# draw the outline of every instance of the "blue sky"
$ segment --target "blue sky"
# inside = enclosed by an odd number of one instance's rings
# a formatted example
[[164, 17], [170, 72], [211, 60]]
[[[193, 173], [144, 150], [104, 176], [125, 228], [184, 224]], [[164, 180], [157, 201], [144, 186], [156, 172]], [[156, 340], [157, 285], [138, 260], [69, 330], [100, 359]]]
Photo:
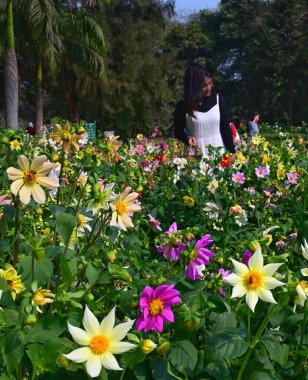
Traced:
[[175, 2], [176, 8], [176, 12], [179, 13], [188, 13], [188, 11], [192, 13], [197, 12], [202, 9], [212, 9], [216, 8], [220, 1], [218, 0], [176, 0]]

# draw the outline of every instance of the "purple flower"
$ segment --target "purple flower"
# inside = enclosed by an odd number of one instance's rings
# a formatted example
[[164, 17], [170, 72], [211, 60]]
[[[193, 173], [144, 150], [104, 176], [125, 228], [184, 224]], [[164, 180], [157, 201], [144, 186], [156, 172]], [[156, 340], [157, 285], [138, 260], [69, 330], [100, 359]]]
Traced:
[[244, 173], [238, 172], [232, 175], [232, 181], [236, 183], [243, 184], [245, 181]]
[[290, 172], [292, 173], [287, 173], [288, 182], [292, 184], [296, 184], [297, 182], [297, 173], [294, 173]]
[[[163, 247], [156, 245], [157, 251], [163, 253], [163, 257], [173, 260], [177, 260], [179, 257], [182, 251], [184, 251], [186, 246], [181, 240], [175, 238], [175, 239], [168, 239], [170, 240], [174, 240], [168, 244], [163, 244]], [[169, 228], [169, 230], [165, 232], [170, 238], [172, 238], [172, 233], [177, 232], [178, 232], [176, 222], [174, 222]]]
[[160, 285], [154, 291], [150, 286], [146, 286], [141, 295], [140, 300], [140, 309], [142, 314], [137, 318], [136, 322], [136, 326], [139, 331], [143, 330], [146, 332], [150, 330], [154, 330], [158, 332], [162, 332], [164, 322], [174, 322], [174, 315], [170, 307], [182, 301], [179, 297], [180, 292], [174, 289], [174, 284], [170, 285]]
[[148, 216], [150, 219], [150, 221], [152, 224], [153, 229], [156, 230], [162, 231], [161, 226], [160, 228], [161, 223], [157, 220], [150, 214], [148, 214]]
[[267, 168], [265, 167], [259, 166], [261, 167], [256, 168], [255, 171], [257, 177], [259, 178], [263, 178], [269, 174]]
[[252, 252], [251, 254], [250, 250], [247, 249], [244, 253], [243, 257], [242, 258], [242, 263], [246, 265], [247, 267], [248, 265], [248, 263], [252, 255]]
[[200, 280], [200, 274], [198, 270], [198, 266], [203, 265], [209, 265], [210, 259], [214, 254], [210, 249], [204, 248], [213, 242], [213, 240], [210, 240], [211, 235], [207, 234], [197, 241], [197, 242], [191, 253], [191, 261], [187, 266], [185, 272], [187, 278], [194, 280]]
[[224, 268], [220, 268], [218, 272], [218, 274], [222, 275], [222, 277], [227, 277], [230, 273], [231, 275], [231, 271], [229, 270], [225, 270]]
[[163, 151], [167, 150], [168, 146], [163, 140], [158, 143], [159, 148]]
[[10, 196], [7, 194], [3, 194], [5, 195], [0, 196], [0, 205], [8, 205], [12, 202], [11, 201], [10, 199], [6, 199], [6, 197]]

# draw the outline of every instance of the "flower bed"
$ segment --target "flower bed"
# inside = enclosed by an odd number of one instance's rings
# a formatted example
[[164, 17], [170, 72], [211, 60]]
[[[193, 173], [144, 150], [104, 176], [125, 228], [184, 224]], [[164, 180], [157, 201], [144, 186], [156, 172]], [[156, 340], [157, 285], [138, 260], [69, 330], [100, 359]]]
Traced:
[[35, 138], [12, 131], [1, 130], [0, 221], [0, 336], [1, 342], [0, 379], [83, 379], [88, 378], [133, 380], [188, 379], [255, 379], [300, 378], [307, 367], [307, 349], [308, 285], [304, 277], [308, 275], [307, 154], [304, 137], [283, 133], [273, 140], [258, 136], [251, 141], [242, 140], [235, 155], [222, 157], [213, 148], [208, 159], [185, 158], [181, 144], [171, 139], [163, 139], [157, 130], [148, 138], [140, 135], [125, 144], [113, 136], [91, 143], [74, 127], [65, 124], [56, 126], [50, 136]]

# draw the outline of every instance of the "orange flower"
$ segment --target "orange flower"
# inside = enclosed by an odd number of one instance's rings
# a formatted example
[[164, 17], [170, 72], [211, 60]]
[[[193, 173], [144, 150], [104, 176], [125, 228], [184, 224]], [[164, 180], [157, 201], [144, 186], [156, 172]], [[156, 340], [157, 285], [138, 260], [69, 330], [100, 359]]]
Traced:
[[119, 157], [120, 157], [117, 151], [122, 144], [122, 142], [117, 140], [120, 136], [106, 136], [104, 140], [105, 140], [105, 143], [103, 147], [103, 154], [105, 159], [107, 163], [112, 163], [110, 162], [118, 161]]
[[79, 151], [79, 146], [77, 142], [78, 140], [82, 139], [82, 136], [80, 135], [75, 134], [71, 133], [71, 128], [70, 124], [66, 123], [63, 127], [59, 124], [55, 124], [56, 129], [57, 128], [58, 132], [50, 134], [51, 138], [62, 146], [65, 153], [68, 153], [70, 149], [70, 146], [73, 145], [77, 151], [78, 149]]

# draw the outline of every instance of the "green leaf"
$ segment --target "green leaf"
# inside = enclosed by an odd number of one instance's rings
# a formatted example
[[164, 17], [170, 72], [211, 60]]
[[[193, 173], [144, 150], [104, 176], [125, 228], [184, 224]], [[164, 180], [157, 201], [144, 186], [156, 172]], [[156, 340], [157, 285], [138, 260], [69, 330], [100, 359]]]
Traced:
[[[44, 287], [50, 279], [53, 273], [53, 265], [50, 259], [45, 256], [43, 260], [40, 264], [35, 259], [34, 264], [34, 277], [37, 281], [39, 287]], [[33, 257], [29, 256], [22, 259], [17, 265], [18, 270], [21, 275], [23, 282], [27, 288], [30, 288], [32, 281], [32, 258]]]
[[240, 357], [247, 351], [249, 344], [240, 336], [234, 333], [230, 332], [224, 332], [219, 334], [211, 336], [209, 342], [213, 350], [212, 353], [212, 361], [219, 360], [229, 360], [234, 359]]
[[97, 269], [91, 264], [88, 264], [86, 270], [86, 276], [88, 280], [90, 287], [96, 281], [100, 273], [101, 272]]
[[56, 227], [59, 234], [65, 245], [68, 245], [69, 242], [73, 231], [74, 229], [77, 225], [77, 219], [73, 215], [67, 214], [61, 214], [57, 216], [56, 221]]
[[76, 264], [75, 265], [77, 268], [77, 264], [76, 260], [72, 260], [68, 261], [62, 252], [60, 255], [60, 266], [62, 279], [65, 284], [70, 285], [73, 281], [75, 277], [73, 271], [71, 270], [72, 262]]
[[26, 352], [32, 363], [35, 373], [37, 368], [39, 368], [40, 373], [44, 372], [48, 372], [55, 373], [59, 370], [58, 366], [56, 363], [56, 359], [59, 354], [60, 350], [60, 340], [52, 340], [43, 344], [35, 343], [28, 345]]
[[16, 211], [14, 206], [6, 205], [5, 205], [3, 209], [4, 214], [8, 220], [8, 221], [12, 222], [13, 221], [15, 217]]
[[288, 360], [289, 348], [287, 345], [281, 343], [278, 339], [273, 336], [263, 336], [260, 341], [265, 347], [269, 355], [271, 360], [274, 361], [278, 362], [281, 366], [284, 366]]
[[44, 343], [48, 341], [52, 340], [59, 336], [66, 330], [67, 326], [66, 322], [66, 318], [47, 316], [38, 323], [28, 330], [25, 339], [25, 344], [32, 343]]
[[15, 306], [15, 303], [12, 297], [11, 292], [6, 281], [4, 279], [0, 278], [0, 289], [2, 292], [2, 294], [0, 300], [0, 305], [5, 306]]
[[270, 373], [262, 371], [255, 371], [250, 375], [249, 380], [279, 380], [279, 378], [270, 374]]
[[227, 312], [220, 314], [215, 312], [211, 312], [209, 317], [212, 324], [211, 331], [214, 335], [215, 334], [227, 329], [231, 329], [236, 327], [237, 323], [235, 316], [232, 314]]
[[5, 338], [4, 343], [3, 354], [4, 360], [10, 373], [14, 373], [17, 365], [20, 363], [24, 354], [24, 333], [21, 331], [11, 331]]
[[172, 364], [177, 368], [182, 369], [186, 372], [192, 372], [197, 364], [198, 358], [198, 353], [194, 345], [189, 341], [173, 341], [171, 347], [170, 352], [168, 357]]

